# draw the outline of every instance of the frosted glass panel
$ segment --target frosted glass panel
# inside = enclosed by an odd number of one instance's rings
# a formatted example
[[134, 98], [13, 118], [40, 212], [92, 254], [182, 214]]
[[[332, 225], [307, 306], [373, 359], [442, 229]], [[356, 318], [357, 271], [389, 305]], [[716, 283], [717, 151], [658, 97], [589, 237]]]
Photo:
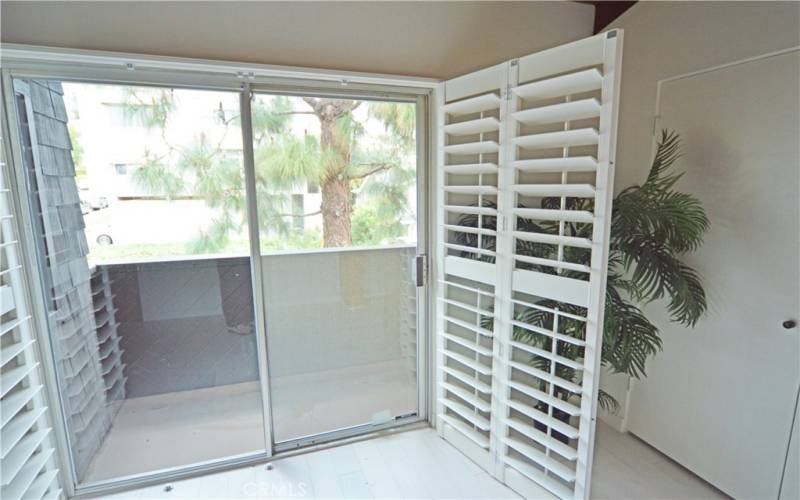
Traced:
[[412, 280], [412, 262], [417, 253], [415, 104], [319, 98], [259, 95], [253, 100], [254, 148], [263, 272], [274, 438], [277, 443], [353, 427], [371, 428], [417, 412], [416, 346], [417, 330], [417, 289]]

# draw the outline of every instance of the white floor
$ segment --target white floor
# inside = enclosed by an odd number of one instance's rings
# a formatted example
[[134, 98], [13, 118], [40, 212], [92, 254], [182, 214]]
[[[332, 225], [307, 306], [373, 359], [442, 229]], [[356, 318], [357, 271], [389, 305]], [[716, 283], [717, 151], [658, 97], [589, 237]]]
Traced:
[[[258, 498], [354, 498], [465, 499], [469, 498], [500, 499], [519, 498], [516, 494], [495, 480], [445, 442], [431, 428], [401, 432], [325, 450], [273, 461], [271, 470], [261, 465], [121, 493], [110, 498], [143, 499]], [[722, 494], [634, 437], [618, 433], [604, 424], [599, 424], [593, 487], [593, 498], [635, 499], [726, 498]]]

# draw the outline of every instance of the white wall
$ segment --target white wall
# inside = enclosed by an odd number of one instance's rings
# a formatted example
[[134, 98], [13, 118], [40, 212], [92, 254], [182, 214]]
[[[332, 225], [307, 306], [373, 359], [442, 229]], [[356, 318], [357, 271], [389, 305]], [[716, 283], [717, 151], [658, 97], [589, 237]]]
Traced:
[[[800, 3], [792, 2], [639, 2], [608, 27], [624, 29], [624, 45], [621, 100], [618, 139], [616, 186], [617, 191], [631, 184], [643, 182], [650, 165], [654, 111], [658, 80], [730, 62], [760, 55], [800, 44]], [[628, 383], [627, 377], [605, 375], [601, 381], [601, 387], [610, 392], [624, 405]], [[623, 424], [618, 416], [600, 415], [603, 419], [618, 425]], [[681, 334], [681, 328], [671, 327], [668, 334]], [[702, 321], [697, 328], [702, 330]], [[619, 414], [624, 415], [625, 407]]]
[[3, 1], [0, 40], [7, 42], [250, 62], [448, 78], [522, 55], [591, 35], [595, 10], [592, 6], [573, 2], [163, 2], [23, 2]]

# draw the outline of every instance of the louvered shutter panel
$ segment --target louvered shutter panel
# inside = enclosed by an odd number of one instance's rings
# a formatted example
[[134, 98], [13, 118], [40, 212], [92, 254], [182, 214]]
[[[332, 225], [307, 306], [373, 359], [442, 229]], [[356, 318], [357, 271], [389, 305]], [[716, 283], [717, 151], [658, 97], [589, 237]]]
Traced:
[[31, 317], [27, 307], [28, 293], [19, 245], [18, 230], [14, 216], [5, 163], [0, 160], [0, 362], [2, 366], [0, 373], [0, 499], [27, 499], [58, 498], [62, 494], [58, 484], [58, 470], [55, 465], [55, 455], [42, 384], [39, 374], [39, 367]]
[[507, 67], [503, 64], [467, 76], [446, 82], [439, 98], [440, 121], [438, 157], [439, 207], [439, 278], [437, 356], [437, 411], [440, 433], [475, 461], [490, 469], [493, 386], [495, 364], [494, 315], [497, 280], [496, 261], [498, 182], [502, 143], [501, 130], [503, 104], [501, 94], [506, 85]]
[[[525, 497], [585, 498], [589, 492], [599, 374], [613, 179], [613, 161], [621, 52], [621, 31], [613, 31], [528, 56], [444, 83], [440, 135], [440, 171], [439, 320], [438, 426], [443, 436]], [[467, 333], [452, 340], [454, 325], [463, 333], [475, 329], [486, 338], [481, 356], [460, 360], [452, 346], [466, 344]], [[458, 376], [481, 382], [473, 392], [459, 394], [468, 383], [451, 388], [455, 367], [464, 368]], [[486, 453], [476, 453], [458, 434], [472, 438]], [[453, 110], [474, 113], [462, 121], [453, 117]], [[492, 122], [483, 108], [496, 102]], [[467, 397], [481, 393], [481, 399], [470, 403]], [[471, 311], [454, 319], [454, 310]], [[473, 297], [479, 293], [483, 299], [481, 308]], [[496, 159], [497, 171], [485, 165]], [[476, 290], [469, 295], [456, 285]], [[459, 232], [474, 236], [454, 238]]]

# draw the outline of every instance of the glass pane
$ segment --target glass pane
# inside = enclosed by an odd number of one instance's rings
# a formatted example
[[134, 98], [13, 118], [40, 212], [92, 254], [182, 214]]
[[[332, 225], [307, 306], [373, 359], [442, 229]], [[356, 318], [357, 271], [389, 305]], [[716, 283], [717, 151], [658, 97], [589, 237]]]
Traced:
[[17, 98], [26, 145], [33, 153], [26, 165], [35, 221], [42, 236], [41, 265], [50, 297], [50, 332], [71, 445], [79, 481], [92, 482], [264, 451], [263, 416], [257, 365], [238, 99], [238, 93], [30, 80]]
[[258, 95], [253, 100], [252, 111], [260, 238], [262, 254], [274, 437], [279, 442], [365, 424], [381, 424], [417, 411], [416, 352], [416, 288], [411, 278], [411, 263], [417, 248], [415, 103], [405, 103], [268, 95]]

